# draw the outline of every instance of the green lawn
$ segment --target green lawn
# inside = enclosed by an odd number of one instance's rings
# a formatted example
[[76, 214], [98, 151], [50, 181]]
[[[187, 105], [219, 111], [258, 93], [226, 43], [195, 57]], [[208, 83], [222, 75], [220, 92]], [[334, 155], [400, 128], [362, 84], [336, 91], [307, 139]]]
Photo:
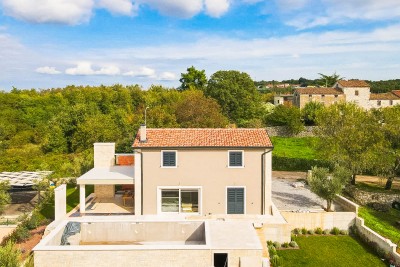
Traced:
[[[76, 187], [72, 185], [68, 184], [67, 187], [66, 193], [67, 201], [67, 212], [71, 211], [74, 208], [79, 204], [79, 187]], [[54, 219], [54, 199], [49, 202], [49, 203], [45, 204], [40, 212], [42, 215], [49, 219]], [[94, 186], [92, 185], [87, 185], [85, 191], [86, 197], [91, 194], [94, 190]]]
[[359, 217], [364, 218], [365, 225], [386, 238], [390, 239], [393, 242], [400, 245], [400, 228], [397, 226], [396, 228], [396, 222], [400, 220], [400, 211], [392, 208], [389, 212], [382, 212], [374, 210], [368, 207], [360, 207], [358, 213]]
[[331, 267], [359, 267], [361, 266], [366, 267], [368, 266], [373, 267], [386, 266], [376, 255], [372, 253], [371, 249], [365, 246], [350, 236], [300, 236], [295, 239], [301, 249], [295, 250], [278, 250], [278, 254], [283, 260], [282, 265], [284, 266]]
[[383, 187], [385, 187], [386, 180], [381, 184], [376, 184], [361, 182], [357, 182], [356, 187], [361, 190], [371, 192], [377, 193], [394, 194], [400, 194], [400, 189], [394, 188], [393, 184], [391, 190], [387, 190]]
[[312, 159], [318, 159], [317, 152], [314, 147], [317, 140], [317, 137], [305, 137], [301, 138], [289, 137], [280, 137], [274, 136], [276, 137], [271, 137], [272, 142], [274, 146], [273, 155], [281, 157], [295, 158]]

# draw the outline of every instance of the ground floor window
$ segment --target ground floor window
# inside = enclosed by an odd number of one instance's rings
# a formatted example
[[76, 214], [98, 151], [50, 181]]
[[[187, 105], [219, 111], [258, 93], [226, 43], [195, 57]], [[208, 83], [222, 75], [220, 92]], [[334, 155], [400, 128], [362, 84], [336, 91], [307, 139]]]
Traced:
[[199, 212], [199, 189], [187, 189], [180, 188], [176, 189], [161, 189], [161, 212], [187, 213], [195, 213]]

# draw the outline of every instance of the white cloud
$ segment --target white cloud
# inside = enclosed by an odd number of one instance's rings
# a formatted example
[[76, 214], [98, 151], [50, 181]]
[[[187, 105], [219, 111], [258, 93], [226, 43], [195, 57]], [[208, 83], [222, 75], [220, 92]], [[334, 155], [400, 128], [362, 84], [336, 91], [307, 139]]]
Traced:
[[[304, 29], [333, 24], [342, 24], [354, 20], [377, 21], [381, 21], [391, 19], [400, 19], [400, 6], [397, 0], [350, 0], [314, 0], [313, 4], [314, 8], [309, 8], [310, 5], [307, 5], [307, 10], [296, 10], [291, 19], [290, 19], [285, 23], [300, 29]], [[291, 2], [294, 0], [277, 0], [278, 5], [285, 6], [287, 2]], [[294, 9], [300, 9], [305, 6], [289, 5], [295, 7]], [[308, 1], [306, 0], [301, 0], [300, 2]]]
[[133, 70], [123, 73], [124, 76], [141, 77], [155, 77], [155, 70], [147, 67], [142, 67], [137, 70]]
[[159, 76], [159, 80], [165, 81], [169, 81], [176, 80], [176, 75], [174, 73], [170, 72], [164, 72]]
[[137, 13], [139, 7], [138, 4], [133, 4], [131, 0], [99, 0], [98, 2], [98, 6], [102, 8], [104, 8], [115, 14], [127, 15], [129, 16]]
[[199, 13], [203, 10], [203, 0], [167, 0], [169, 1], [163, 0], [140, 0], [140, 3], [147, 4], [153, 8], [157, 9], [161, 13], [165, 15], [183, 18], [190, 18]]
[[37, 23], [54, 23], [69, 24], [73, 25], [88, 21], [92, 14], [92, 9], [94, 6], [94, 0], [2, 0], [2, 4], [5, 14], [26, 21]]
[[71, 75], [116, 75], [120, 74], [120, 69], [117, 67], [112, 65], [108, 66], [101, 67], [100, 69], [96, 70], [95, 71], [92, 67], [92, 63], [88, 62], [79, 62], [76, 67], [71, 68], [67, 68], [65, 71], [66, 74]]
[[61, 72], [57, 70], [56, 69], [55, 67], [43, 66], [45, 67], [40, 67], [35, 70], [36, 72], [44, 74], [52, 74], [50, 75], [60, 74]]
[[228, 0], [205, 0], [206, 13], [213, 17], [217, 17], [216, 18], [220, 17], [228, 11], [230, 4]]

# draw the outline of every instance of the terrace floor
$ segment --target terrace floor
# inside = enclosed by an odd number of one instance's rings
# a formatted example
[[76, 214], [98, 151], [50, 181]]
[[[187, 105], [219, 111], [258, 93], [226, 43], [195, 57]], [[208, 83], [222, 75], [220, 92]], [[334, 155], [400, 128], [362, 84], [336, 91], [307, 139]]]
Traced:
[[125, 204], [123, 194], [116, 194], [114, 198], [92, 198], [86, 205], [86, 215], [100, 214], [104, 215], [105, 214], [134, 214], [134, 198], [125, 198]]

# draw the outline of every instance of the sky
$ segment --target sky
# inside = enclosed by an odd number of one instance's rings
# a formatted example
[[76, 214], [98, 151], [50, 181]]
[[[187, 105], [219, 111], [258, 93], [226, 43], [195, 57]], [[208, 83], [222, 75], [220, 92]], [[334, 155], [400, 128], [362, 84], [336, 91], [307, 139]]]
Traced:
[[305, 78], [314, 79], [319, 77], [318, 73], [330, 75], [335, 72], [347, 79], [385, 80], [399, 78], [400, 62], [400, 3], [395, 0], [136, 0], [0, 0], [0, 90], [8, 91], [15, 87], [19, 89], [42, 89], [60, 87], [68, 85], [85, 85], [140, 84], [145, 90], [152, 84], [159, 84], [169, 87], [179, 86], [180, 75], [190, 66], [206, 71], [208, 77], [219, 70], [237, 70], [248, 73], [254, 80], [276, 80]]

